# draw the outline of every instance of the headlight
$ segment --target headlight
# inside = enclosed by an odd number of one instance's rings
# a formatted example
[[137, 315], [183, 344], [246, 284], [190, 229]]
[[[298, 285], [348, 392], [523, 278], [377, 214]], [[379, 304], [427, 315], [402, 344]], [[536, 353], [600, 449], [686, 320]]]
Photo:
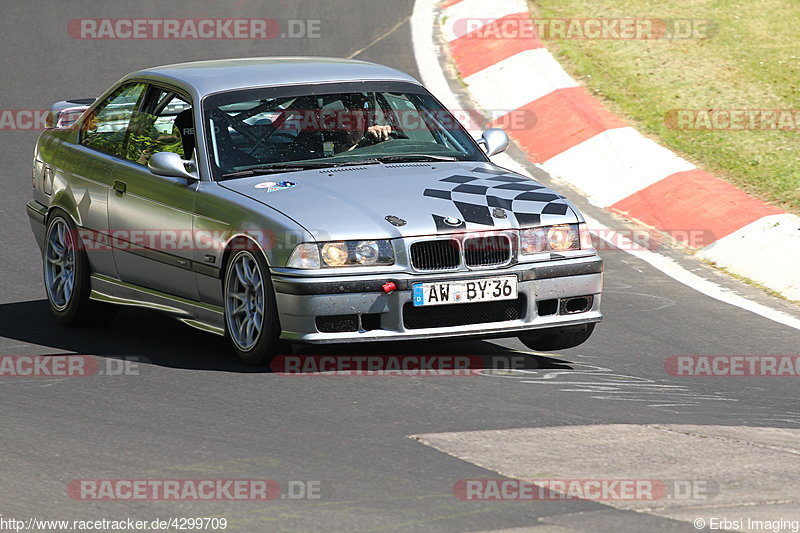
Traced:
[[312, 269], [330, 267], [365, 266], [382, 266], [394, 264], [394, 255], [391, 243], [387, 240], [365, 240], [363, 241], [338, 241], [323, 243], [302, 243], [293, 250], [286, 267], [295, 268]]
[[579, 225], [577, 224], [548, 226], [524, 230], [521, 233], [520, 250], [523, 255], [529, 255], [542, 252], [561, 252], [571, 250], [576, 250], [581, 249]]
[[553, 251], [566, 251], [572, 249], [579, 249], [580, 245], [579, 231], [578, 230], [577, 225], [573, 226], [554, 226], [549, 229], [548, 234], [548, 244]]
[[328, 266], [337, 267], [346, 265], [349, 255], [349, 250], [347, 244], [344, 242], [330, 242], [323, 244], [321, 252], [323, 261]]
[[363, 265], [373, 265], [378, 263], [381, 257], [380, 252], [380, 247], [376, 241], [361, 241], [356, 244], [354, 251], [356, 262]]

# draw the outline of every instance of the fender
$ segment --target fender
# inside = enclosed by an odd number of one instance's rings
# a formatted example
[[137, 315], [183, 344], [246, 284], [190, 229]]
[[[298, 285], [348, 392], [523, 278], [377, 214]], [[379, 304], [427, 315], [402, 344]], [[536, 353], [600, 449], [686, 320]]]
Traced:
[[76, 227], [83, 227], [82, 218], [74, 199], [66, 190], [62, 189], [55, 192], [52, 197], [45, 220], [48, 222], [51, 215], [55, 209], [60, 209], [65, 212], [69, 216]]

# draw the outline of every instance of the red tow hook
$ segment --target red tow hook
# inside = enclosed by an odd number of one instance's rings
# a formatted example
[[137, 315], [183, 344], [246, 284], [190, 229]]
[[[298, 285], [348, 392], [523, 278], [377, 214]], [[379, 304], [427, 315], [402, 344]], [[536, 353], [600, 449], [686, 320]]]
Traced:
[[382, 287], [385, 293], [390, 294], [398, 289], [395, 283], [390, 281], [383, 284]]

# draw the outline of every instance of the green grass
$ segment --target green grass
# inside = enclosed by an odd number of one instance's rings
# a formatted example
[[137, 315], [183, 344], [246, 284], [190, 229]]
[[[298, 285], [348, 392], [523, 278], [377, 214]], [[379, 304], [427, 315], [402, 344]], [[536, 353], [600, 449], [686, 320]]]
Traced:
[[800, 109], [800, 23], [800, 0], [530, 0], [532, 16], [542, 18], [612, 18], [705, 19], [715, 22], [718, 31], [707, 38], [695, 40], [548, 40], [544, 42], [569, 72], [605, 101], [610, 110], [627, 119], [628, 123], [699, 166], [761, 199], [795, 213], [800, 213], [800, 131], [685, 131], [668, 128], [664, 114], [675, 109]]

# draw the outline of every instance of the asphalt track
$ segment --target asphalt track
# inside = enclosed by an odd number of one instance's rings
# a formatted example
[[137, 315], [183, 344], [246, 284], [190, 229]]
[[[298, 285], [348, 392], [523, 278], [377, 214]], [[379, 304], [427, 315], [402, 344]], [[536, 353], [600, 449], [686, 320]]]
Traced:
[[[2, 273], [0, 277], [0, 355], [75, 353], [97, 356], [102, 365], [111, 358], [130, 357], [140, 361], [135, 375], [86, 377], [78, 379], [0, 378], [0, 513], [3, 517], [80, 519], [226, 516], [233, 531], [484, 531], [552, 524], [577, 512], [608, 511], [595, 531], [691, 531], [691, 525], [617, 510], [595, 502], [464, 502], [453, 497], [453, 485], [458, 479], [491, 478], [498, 475], [407, 438], [411, 434], [589, 424], [685, 424], [799, 428], [800, 416], [796, 378], [685, 379], [671, 377], [664, 372], [664, 359], [674, 355], [797, 355], [800, 332], [710, 298], [683, 285], [621, 250], [606, 250], [605, 320], [586, 345], [549, 356], [528, 356], [529, 372], [490, 372], [470, 378], [285, 377], [240, 366], [229, 355], [224, 342], [149, 311], [124, 309], [110, 327], [77, 329], [59, 327], [49, 316], [41, 279], [41, 261], [23, 208], [30, 195], [30, 163], [36, 132], [0, 131]], [[383, 63], [418, 76], [410, 41], [412, 0], [324, 2], [300, 0], [264, 2], [54, 2], [2, 1], [0, 72], [1, 109], [38, 109], [62, 99], [97, 95], [127, 72], [147, 66], [200, 59], [263, 55], [343, 55]], [[73, 500], [66, 492], [71, 479], [268, 478], [285, 485], [294, 479], [321, 482], [321, 500], [255, 502], [97, 502]], [[187, 41], [75, 40], [66, 32], [69, 19], [78, 18], [253, 17], [320, 20], [320, 38], [304, 39]], [[517, 355], [525, 347], [511, 340], [363, 345], [325, 348], [325, 353], [352, 354], [404, 353]], [[768, 305], [798, 315], [793, 308], [689, 260], [682, 260], [687, 267]], [[587, 206], [585, 211], [615, 228], [620, 223]], [[540, 379], [545, 369], [564, 370], [545, 384]]]

